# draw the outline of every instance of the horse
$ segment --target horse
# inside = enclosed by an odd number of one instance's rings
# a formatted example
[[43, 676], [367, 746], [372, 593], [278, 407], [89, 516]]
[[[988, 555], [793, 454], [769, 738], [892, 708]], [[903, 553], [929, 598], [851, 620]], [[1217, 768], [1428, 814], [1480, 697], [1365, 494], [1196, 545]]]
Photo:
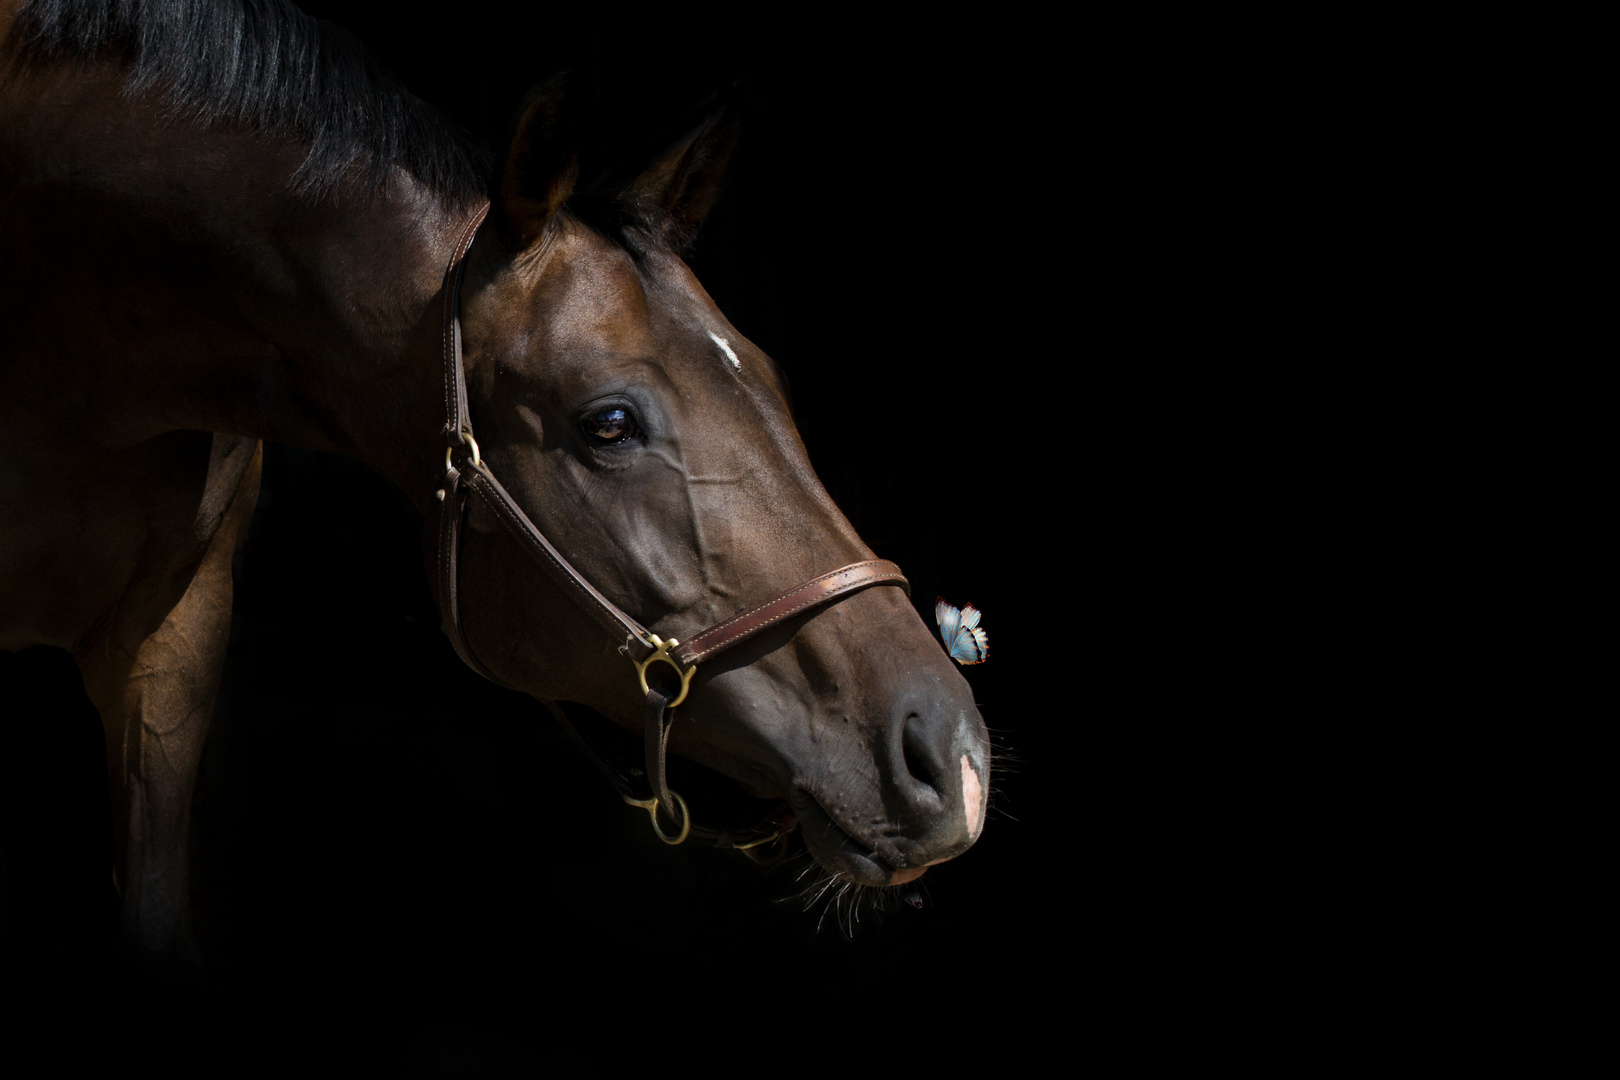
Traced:
[[[793, 833], [830, 875], [871, 888], [900, 888], [974, 844], [982, 832], [992, 759], [985, 727], [966, 683], [908, 599], [903, 573], [871, 552], [818, 482], [793, 423], [784, 375], [723, 316], [681, 257], [717, 196], [738, 132], [725, 114], [711, 119], [627, 180], [600, 186], [581, 180], [579, 93], [562, 77], [527, 97], [492, 168], [481, 167], [476, 146], [380, 72], [355, 42], [284, 3], [7, 2], [0, 5], [0, 225], [8, 244], [0, 304], [9, 331], [0, 360], [0, 649], [52, 645], [71, 653], [105, 729], [121, 934], [143, 956], [179, 956], [191, 949], [187, 880], [188, 803], [223, 663], [232, 605], [231, 561], [253, 512], [265, 439], [350, 455], [389, 479], [422, 514], [429, 577], [450, 642], [475, 671], [544, 703], [570, 726], [570, 702], [641, 738], [639, 761], [582, 732], [622, 791], [669, 843], [698, 832], [737, 849], [777, 848]], [[665, 753], [697, 761], [783, 809], [745, 829], [714, 828], [667, 783]]]

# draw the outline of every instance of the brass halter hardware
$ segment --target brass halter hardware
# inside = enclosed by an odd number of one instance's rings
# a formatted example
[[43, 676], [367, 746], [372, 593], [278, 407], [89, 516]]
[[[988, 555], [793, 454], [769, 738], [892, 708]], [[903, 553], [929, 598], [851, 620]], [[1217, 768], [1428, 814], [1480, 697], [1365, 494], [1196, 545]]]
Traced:
[[[691, 679], [696, 669], [695, 664], [683, 669], [668, 653], [680, 643], [673, 637], [666, 641], [650, 631], [645, 640], [655, 651], [636, 664], [641, 691], [645, 694], [651, 694], [646, 675], [647, 667], [654, 661], [662, 661], [675, 669], [681, 680], [679, 695], [662, 706], [662, 710], [671, 710], [682, 703], [687, 696]], [[690, 816], [683, 798], [674, 789], [667, 789], [669, 796], [679, 809], [682, 823], [679, 835], [672, 838], [663, 831], [658, 821], [658, 797], [647, 800], [639, 800], [627, 795], [623, 796], [625, 802], [648, 810], [655, 833], [667, 844], [678, 845], [687, 838], [691, 825]]]
[[772, 842], [778, 839], [783, 835], [780, 829], [773, 831], [768, 835], [760, 839], [747, 843], [733, 845], [734, 850], [741, 851], [746, 851]]
[[[459, 433], [460, 440], [471, 448], [471, 464], [476, 467], [481, 466], [481, 461], [478, 444], [469, 431], [464, 430]], [[445, 470], [447, 477], [453, 467], [452, 458], [453, 446], [447, 446], [445, 452]], [[436, 496], [440, 502], [444, 502], [448, 489], [442, 488], [436, 491]]]
[[649, 812], [653, 829], [662, 841], [670, 845], [679, 845], [688, 837], [691, 827], [691, 819], [685, 800], [676, 792], [671, 790], [670, 795], [680, 812], [681, 824], [679, 835], [672, 838], [661, 829], [658, 817], [658, 801], [656, 797], [645, 800], [639, 800], [626, 795], [622, 798], [629, 805], [645, 809]]
[[[482, 465], [478, 444], [469, 431], [462, 431], [460, 435], [461, 441], [471, 449], [471, 464], [476, 467]], [[445, 469], [448, 474], [452, 466], [452, 446], [447, 446], [445, 452]]]
[[660, 660], [674, 667], [681, 679], [681, 687], [679, 695], [665, 705], [666, 709], [673, 709], [682, 703], [687, 695], [691, 679], [696, 669], [695, 664], [684, 669], [669, 655], [669, 650], [680, 643], [674, 637], [664, 642], [658, 635], [649, 633], [648, 642], [655, 650], [652, 654], [636, 664], [641, 691], [645, 695], [651, 691], [646, 676], [647, 665]]

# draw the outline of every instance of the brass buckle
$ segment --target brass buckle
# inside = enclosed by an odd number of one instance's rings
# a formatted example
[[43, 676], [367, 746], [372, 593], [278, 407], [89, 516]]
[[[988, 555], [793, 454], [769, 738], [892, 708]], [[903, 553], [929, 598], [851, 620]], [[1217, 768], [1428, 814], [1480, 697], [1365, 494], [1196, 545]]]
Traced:
[[654, 661], [661, 660], [673, 667], [681, 677], [681, 689], [679, 695], [664, 707], [674, 708], [682, 703], [686, 698], [692, 676], [696, 669], [695, 665], [683, 669], [669, 654], [669, 650], [679, 644], [678, 640], [673, 638], [665, 642], [656, 635], [649, 633], [648, 643], [656, 650], [645, 659], [637, 664], [638, 677], [643, 694], [651, 693], [646, 674], [647, 666]]
[[663, 831], [658, 821], [658, 801], [656, 797], [646, 800], [639, 800], [623, 796], [625, 802], [629, 805], [645, 809], [649, 812], [654, 832], [665, 843], [671, 845], [679, 845], [688, 837], [691, 826], [689, 811], [684, 800], [678, 793], [671, 790], [670, 794], [680, 812], [681, 828], [678, 836], [672, 838]]

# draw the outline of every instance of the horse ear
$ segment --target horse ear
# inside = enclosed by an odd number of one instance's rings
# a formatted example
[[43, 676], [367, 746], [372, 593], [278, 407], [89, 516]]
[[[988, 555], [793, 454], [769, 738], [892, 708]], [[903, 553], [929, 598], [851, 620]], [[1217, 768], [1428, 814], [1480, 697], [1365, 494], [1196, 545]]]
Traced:
[[579, 173], [580, 113], [579, 94], [570, 92], [571, 73], [562, 71], [531, 91], [519, 110], [513, 134], [495, 179], [495, 189], [491, 194], [492, 214], [498, 233], [509, 248], [525, 250], [534, 243], [574, 189]]
[[736, 109], [727, 106], [711, 117], [697, 129], [679, 142], [626, 187], [621, 198], [637, 215], [650, 222], [659, 221], [670, 228], [677, 240], [693, 233], [707, 215], [717, 200], [740, 133], [740, 117]]

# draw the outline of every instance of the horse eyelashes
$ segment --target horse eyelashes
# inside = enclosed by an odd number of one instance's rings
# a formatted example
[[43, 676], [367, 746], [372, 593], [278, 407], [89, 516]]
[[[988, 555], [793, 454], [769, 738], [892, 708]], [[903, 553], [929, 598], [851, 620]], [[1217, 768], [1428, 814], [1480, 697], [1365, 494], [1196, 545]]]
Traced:
[[942, 598], [936, 597], [935, 615], [945, 647], [950, 656], [960, 664], [966, 666], [984, 662], [988, 656], [988, 645], [985, 631], [977, 627], [982, 614], [969, 603], [959, 609], [949, 604]]

